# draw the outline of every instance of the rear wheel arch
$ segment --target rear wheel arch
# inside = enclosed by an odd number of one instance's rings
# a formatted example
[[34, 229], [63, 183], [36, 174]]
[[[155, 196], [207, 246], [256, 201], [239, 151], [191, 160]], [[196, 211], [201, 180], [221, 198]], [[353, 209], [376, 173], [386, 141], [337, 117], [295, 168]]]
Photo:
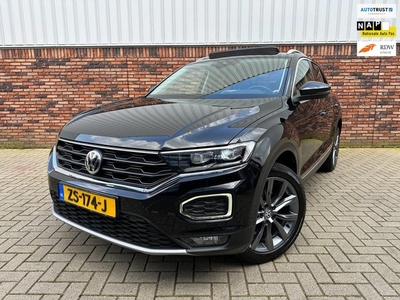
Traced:
[[329, 155], [320, 167], [318, 171], [327, 172], [332, 172], [336, 167], [338, 159], [339, 153], [340, 143], [341, 125], [342, 127], [341, 119], [340, 119], [337, 124], [337, 125], [333, 127], [333, 135], [332, 146], [331, 151]]

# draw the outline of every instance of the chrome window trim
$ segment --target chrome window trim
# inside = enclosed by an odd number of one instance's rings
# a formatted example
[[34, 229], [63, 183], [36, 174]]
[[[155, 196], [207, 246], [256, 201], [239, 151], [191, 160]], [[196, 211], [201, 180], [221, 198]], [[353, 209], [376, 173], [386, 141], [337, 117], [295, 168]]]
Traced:
[[306, 60], [309, 64], [311, 70], [311, 62], [313, 61], [306, 57], [301, 57], [297, 62], [295, 72], [293, 78], [292, 88], [291, 93], [291, 97], [292, 99], [295, 95], [294, 94], [296, 83], [296, 78], [299, 67], [300, 62], [304, 60]]

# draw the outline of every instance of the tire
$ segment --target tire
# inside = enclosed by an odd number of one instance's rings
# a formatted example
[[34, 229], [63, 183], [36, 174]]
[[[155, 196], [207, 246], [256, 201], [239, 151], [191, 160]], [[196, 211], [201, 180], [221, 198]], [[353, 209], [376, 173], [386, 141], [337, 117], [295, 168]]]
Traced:
[[273, 260], [286, 252], [296, 239], [299, 234], [304, 221], [306, 209], [306, 199], [303, 187], [297, 175], [289, 168], [281, 164], [275, 163], [266, 180], [263, 189], [261, 199], [256, 199], [259, 201], [254, 233], [249, 246], [246, 251], [237, 255], [241, 260], [249, 263], [258, 264], [268, 262]]
[[321, 167], [320, 167], [319, 171], [326, 172], [332, 172], [336, 167], [338, 159], [340, 142], [340, 131], [338, 127], [335, 127], [332, 149], [330, 154]]

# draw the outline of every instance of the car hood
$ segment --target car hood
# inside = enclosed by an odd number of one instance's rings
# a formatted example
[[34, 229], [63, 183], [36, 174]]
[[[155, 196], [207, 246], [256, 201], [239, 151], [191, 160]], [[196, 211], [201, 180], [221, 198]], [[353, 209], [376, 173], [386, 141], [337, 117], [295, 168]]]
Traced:
[[282, 104], [282, 98], [246, 99], [236, 99], [232, 100], [216, 99], [165, 100], [141, 98], [105, 105], [89, 111], [76, 117], [66, 124], [60, 133], [60, 138], [82, 142], [110, 146], [149, 150], [162, 150], [212, 146], [228, 144], [231, 140], [249, 127], [254, 122], [263, 116], [280, 108]]

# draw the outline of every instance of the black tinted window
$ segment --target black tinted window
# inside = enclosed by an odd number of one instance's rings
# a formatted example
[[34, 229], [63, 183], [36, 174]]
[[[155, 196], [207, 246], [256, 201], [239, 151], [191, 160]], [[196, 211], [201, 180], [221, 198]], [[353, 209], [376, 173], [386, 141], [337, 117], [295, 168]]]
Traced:
[[149, 94], [149, 97], [164, 98], [162, 97], [170, 98], [172, 97], [181, 98], [258, 98], [282, 95], [289, 62], [288, 58], [268, 57], [260, 57], [238, 57], [214, 60], [207, 60], [185, 66], [174, 73]]
[[314, 76], [314, 80], [317, 81], [321, 82], [325, 82], [324, 78], [320, 69], [318, 65], [314, 63], [312, 63], [312, 65]]
[[310, 63], [309, 61], [305, 59], [301, 59], [298, 63], [296, 70], [296, 72], [293, 90], [293, 95], [298, 95], [300, 94], [299, 90], [301, 86], [310, 81], [314, 80], [313, 75], [311, 71]]

